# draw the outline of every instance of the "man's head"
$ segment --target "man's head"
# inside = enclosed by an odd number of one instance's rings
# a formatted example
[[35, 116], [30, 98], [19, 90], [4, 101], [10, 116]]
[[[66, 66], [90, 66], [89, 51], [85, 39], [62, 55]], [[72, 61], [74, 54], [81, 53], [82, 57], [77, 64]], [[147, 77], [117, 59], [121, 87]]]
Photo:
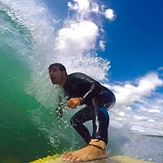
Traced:
[[64, 66], [60, 63], [54, 63], [50, 65], [48, 69], [49, 69], [49, 73], [51, 80], [53, 84], [58, 84], [62, 86], [63, 86], [67, 78], [67, 74], [65, 66]]

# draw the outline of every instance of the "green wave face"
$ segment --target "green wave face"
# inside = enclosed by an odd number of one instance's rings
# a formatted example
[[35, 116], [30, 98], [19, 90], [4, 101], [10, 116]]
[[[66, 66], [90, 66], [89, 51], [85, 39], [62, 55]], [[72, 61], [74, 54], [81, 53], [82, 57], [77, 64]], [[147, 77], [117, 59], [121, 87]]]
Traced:
[[[39, 64], [44, 64], [44, 60], [40, 60], [39, 48], [32, 32], [30, 27], [24, 24], [9, 11], [12, 9], [5, 7], [0, 2], [0, 75], [0, 139], [0, 162], [10, 162], [14, 163], [14, 159], [17, 163], [21, 162], [23, 163], [31, 161], [50, 154], [59, 153], [68, 148], [73, 148], [74, 144], [70, 141], [73, 136], [68, 121], [70, 115], [67, 114], [63, 119], [56, 119], [55, 114], [55, 109], [58, 103], [58, 96], [61, 92], [60, 88], [55, 88], [52, 86], [48, 77], [47, 65], [44, 65], [41, 70]], [[63, 128], [65, 133], [67, 134], [63, 134]]]

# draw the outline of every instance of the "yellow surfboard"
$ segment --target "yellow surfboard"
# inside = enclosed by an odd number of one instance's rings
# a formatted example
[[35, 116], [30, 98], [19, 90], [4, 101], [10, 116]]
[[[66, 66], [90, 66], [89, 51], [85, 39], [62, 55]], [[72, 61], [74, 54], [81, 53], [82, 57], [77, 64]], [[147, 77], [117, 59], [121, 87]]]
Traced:
[[[107, 159], [104, 159], [92, 161], [84, 162], [87, 163], [156, 163], [154, 162], [149, 162], [141, 160], [139, 160], [132, 158], [120, 155], [115, 155], [117, 156], [113, 156]], [[61, 155], [56, 155], [58, 154], [52, 156], [48, 156], [44, 158], [36, 160], [32, 162], [29, 163], [71, 163], [67, 161], [63, 161], [61, 157], [59, 156]]]

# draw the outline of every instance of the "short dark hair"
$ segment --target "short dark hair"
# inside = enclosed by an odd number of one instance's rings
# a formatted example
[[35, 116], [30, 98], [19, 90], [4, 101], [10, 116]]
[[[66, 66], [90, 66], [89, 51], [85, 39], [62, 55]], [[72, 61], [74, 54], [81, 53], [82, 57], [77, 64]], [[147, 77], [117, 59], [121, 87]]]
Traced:
[[50, 65], [48, 69], [50, 70], [51, 69], [54, 67], [58, 67], [60, 71], [63, 71], [63, 69], [66, 73], [67, 74], [65, 66], [60, 63], [54, 63]]

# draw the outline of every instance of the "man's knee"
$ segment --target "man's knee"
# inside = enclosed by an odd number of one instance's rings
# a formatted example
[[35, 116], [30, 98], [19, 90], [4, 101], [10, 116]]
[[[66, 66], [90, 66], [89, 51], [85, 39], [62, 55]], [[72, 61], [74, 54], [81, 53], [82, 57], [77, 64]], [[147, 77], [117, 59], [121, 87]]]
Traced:
[[98, 115], [104, 117], [101, 119], [107, 119], [105, 120], [109, 121], [109, 115], [107, 109], [103, 107], [102, 107], [100, 108], [99, 109], [100, 113], [99, 114], [101, 115]]

